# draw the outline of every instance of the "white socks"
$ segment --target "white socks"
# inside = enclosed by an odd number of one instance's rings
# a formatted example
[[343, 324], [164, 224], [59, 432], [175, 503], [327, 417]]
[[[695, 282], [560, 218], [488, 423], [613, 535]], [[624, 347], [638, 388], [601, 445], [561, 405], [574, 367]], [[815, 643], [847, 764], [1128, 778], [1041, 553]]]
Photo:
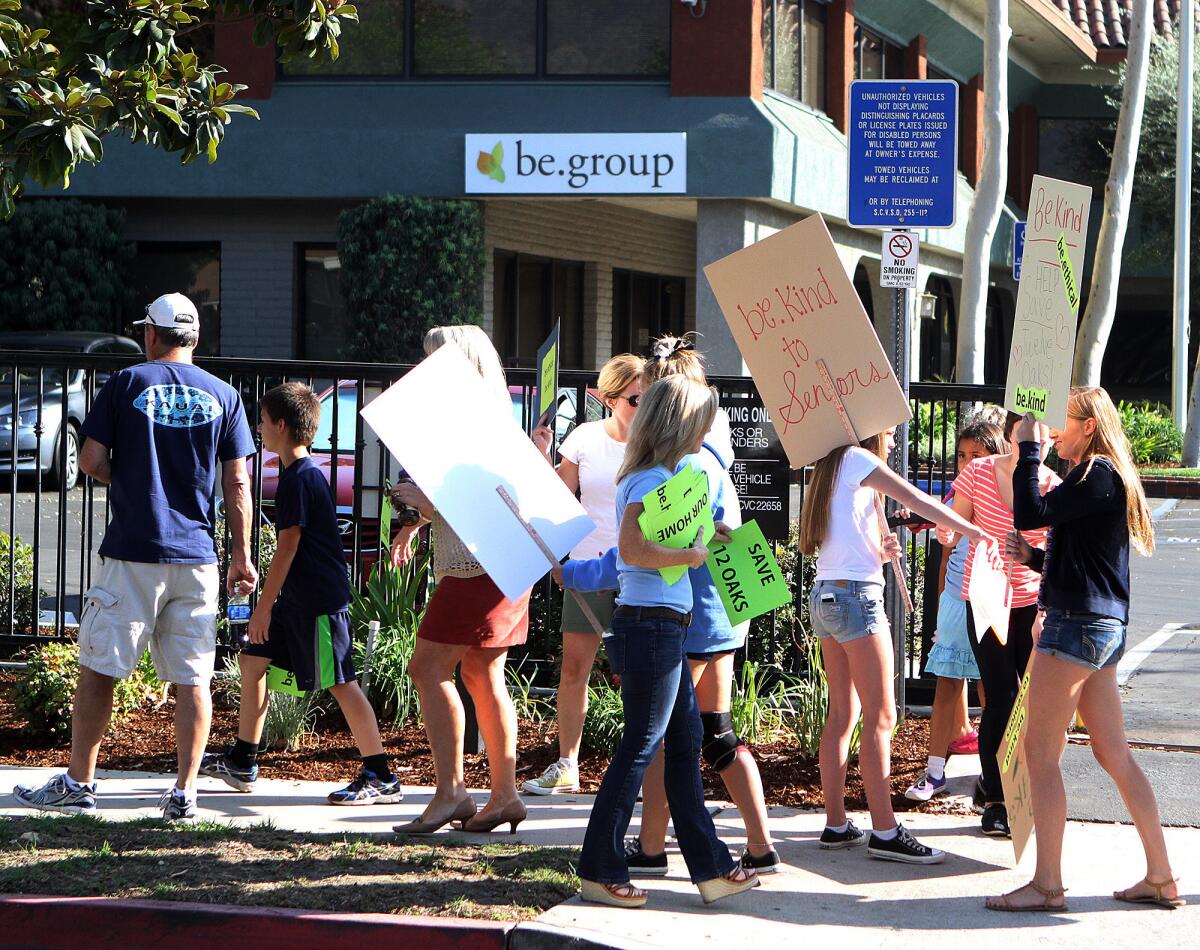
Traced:
[[73, 779], [68, 773], [64, 773], [64, 779], [67, 786], [71, 791], [78, 791], [84, 788], [90, 788], [90, 787]]
[[899, 825], [885, 831], [875, 830], [872, 831], [873, 836], [883, 841], [889, 841], [895, 839], [898, 833]]
[[841, 834], [847, 832], [849, 825], [849, 821], [838, 826], [826, 826], [826, 830], [836, 834]]
[[558, 763], [560, 767], [574, 772], [578, 772], [578, 763], [576, 759], [569, 758], [560, 756]]
[[940, 780], [944, 777], [944, 773], [946, 761], [945, 757], [929, 756], [927, 762], [927, 771], [931, 779]]

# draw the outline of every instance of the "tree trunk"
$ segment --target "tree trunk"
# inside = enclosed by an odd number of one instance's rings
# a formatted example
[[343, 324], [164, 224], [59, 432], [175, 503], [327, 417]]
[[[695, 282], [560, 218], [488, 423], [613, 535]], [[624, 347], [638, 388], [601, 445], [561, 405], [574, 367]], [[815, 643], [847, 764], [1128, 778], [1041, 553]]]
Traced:
[[1079, 330], [1072, 377], [1076, 385], [1100, 386], [1102, 361], [1115, 317], [1124, 241], [1128, 222], [1136, 159], [1138, 152], [1148, 71], [1152, 12], [1150, 3], [1134, 3], [1122, 100], [1109, 175], [1106, 183], [1103, 215], [1093, 262], [1088, 302]]
[[985, 133], [982, 166], [967, 226], [963, 264], [962, 298], [959, 317], [956, 362], [956, 381], [960, 383], [984, 383], [986, 304], [991, 246], [1002, 209], [1007, 183], [1008, 120], [1007, 55], [1011, 32], [1008, 21], [1008, 0], [988, 0], [985, 23], [984, 109]]

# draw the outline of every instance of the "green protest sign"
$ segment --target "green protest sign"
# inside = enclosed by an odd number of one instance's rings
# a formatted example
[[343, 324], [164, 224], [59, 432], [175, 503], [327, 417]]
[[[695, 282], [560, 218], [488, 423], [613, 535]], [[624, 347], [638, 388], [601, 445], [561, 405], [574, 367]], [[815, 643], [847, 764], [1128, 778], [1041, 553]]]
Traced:
[[555, 404], [558, 391], [558, 346], [560, 335], [560, 323], [557, 321], [552, 331], [537, 351], [538, 406], [537, 419], [549, 425], [543, 418]]
[[267, 684], [269, 690], [300, 697], [305, 696], [305, 691], [299, 688], [297, 684], [295, 673], [270, 664], [267, 670]]
[[1073, 312], [1077, 312], [1080, 300], [1078, 291], [1078, 287], [1069, 254], [1068, 245], [1065, 233], [1060, 233], [1056, 246], [1064, 288], [1069, 306]]
[[738, 625], [792, 602], [792, 593], [765, 538], [761, 529], [755, 521], [749, 521], [731, 532], [729, 543], [711, 545], [707, 564], [731, 623]]
[[[639, 524], [647, 540], [674, 549], [683, 549], [693, 545], [700, 527], [704, 528], [704, 538], [712, 538], [715, 528], [709, 496], [708, 478], [704, 471], [693, 469], [690, 464], [641, 500], [645, 509], [639, 518]], [[687, 570], [684, 565], [660, 568], [660, 573], [666, 582], [673, 585], [683, 577]]]

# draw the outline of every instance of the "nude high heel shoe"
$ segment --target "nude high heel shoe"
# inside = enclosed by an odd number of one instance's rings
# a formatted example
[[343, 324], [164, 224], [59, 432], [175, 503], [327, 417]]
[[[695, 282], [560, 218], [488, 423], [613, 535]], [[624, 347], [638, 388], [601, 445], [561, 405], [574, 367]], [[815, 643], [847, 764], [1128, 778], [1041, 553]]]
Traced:
[[470, 819], [477, 811], [474, 800], [468, 796], [460, 801], [451, 814], [443, 818], [432, 820], [417, 819], [404, 824], [393, 826], [393, 831], [400, 834], [417, 835], [430, 835], [449, 823], [456, 821], [464, 822]]
[[459, 826], [462, 831], [472, 833], [487, 833], [492, 831], [501, 824], [508, 823], [510, 827], [510, 834], [515, 834], [518, 825], [526, 819], [528, 813], [525, 805], [518, 800], [507, 805], [498, 814], [488, 818], [480, 819], [472, 816], [465, 820], [460, 822]]

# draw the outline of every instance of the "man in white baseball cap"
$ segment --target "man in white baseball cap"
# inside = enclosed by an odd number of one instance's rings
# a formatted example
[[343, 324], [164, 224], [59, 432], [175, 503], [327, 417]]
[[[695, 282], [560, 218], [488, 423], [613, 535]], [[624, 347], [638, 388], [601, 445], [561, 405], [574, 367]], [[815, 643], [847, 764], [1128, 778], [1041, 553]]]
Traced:
[[96, 814], [96, 760], [110, 718], [115, 680], [129, 677], [148, 647], [160, 680], [175, 684], [175, 719], [179, 770], [174, 788], [166, 790], [160, 803], [165, 820], [196, 817], [195, 780], [208, 737], [211, 717], [210, 682], [214, 666], [219, 579], [214, 537], [216, 528], [215, 487], [220, 476], [231, 541], [227, 587], [251, 591], [258, 575], [250, 557], [251, 500], [246, 459], [257, 451], [238, 391], [193, 364], [193, 351], [198, 341], [199, 315], [191, 299], [173, 292], [151, 302], [142, 321], [147, 361], [114, 373], [98, 393], [82, 428], [81, 470], [108, 486], [112, 516], [99, 551], [102, 561], [86, 594], [78, 632], [80, 674], [73, 705], [71, 758], [68, 769], [39, 787], [16, 786], [13, 794], [20, 805], [44, 811]]

